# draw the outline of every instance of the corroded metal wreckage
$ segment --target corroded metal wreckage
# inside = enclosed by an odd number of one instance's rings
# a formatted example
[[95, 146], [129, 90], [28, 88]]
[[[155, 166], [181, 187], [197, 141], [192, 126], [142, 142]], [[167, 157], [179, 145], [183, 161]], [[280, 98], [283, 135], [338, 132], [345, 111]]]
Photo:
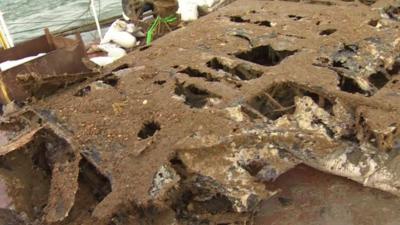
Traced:
[[[392, 1], [345, 1], [257, 1], [239, 0], [157, 40], [150, 47], [132, 53], [104, 71], [104, 75], [93, 81], [76, 84], [30, 106], [3, 116], [1, 124], [2, 138], [0, 175], [8, 180], [6, 171], [24, 171], [15, 159], [19, 157], [34, 168], [32, 174], [46, 181], [40, 190], [32, 189], [41, 199], [30, 198], [32, 207], [23, 207], [14, 199], [14, 211], [9, 210], [9, 217], [18, 224], [252, 224], [262, 203], [277, 196], [283, 187], [278, 188], [273, 184], [301, 164], [317, 170], [347, 178], [360, 184], [356, 192], [367, 196], [369, 192], [362, 192], [369, 187], [400, 196], [399, 113], [400, 109], [399, 92], [400, 46], [398, 25], [399, 9]], [[395, 213], [399, 210], [397, 196], [390, 205]], [[303, 215], [296, 224], [311, 224]], [[281, 198], [282, 205], [290, 204], [289, 200]], [[348, 223], [342, 216], [337, 224]], [[392, 211], [387, 206], [381, 215]]]
[[[49, 95], [61, 87], [67, 86], [70, 83], [78, 82], [96, 74], [87, 68], [82, 59], [86, 57], [86, 54], [81, 36], [77, 33], [76, 40], [59, 36], [55, 36], [50, 33], [48, 29], [45, 29], [45, 35], [36, 38], [19, 44], [12, 48], [0, 51], [0, 63], [5, 63], [7, 68], [2, 67], [3, 71], [0, 72], [1, 80], [0, 104], [5, 104], [11, 101], [23, 101], [27, 99], [36, 97], [40, 98]], [[20, 62], [31, 58], [31, 60], [24, 63]]]

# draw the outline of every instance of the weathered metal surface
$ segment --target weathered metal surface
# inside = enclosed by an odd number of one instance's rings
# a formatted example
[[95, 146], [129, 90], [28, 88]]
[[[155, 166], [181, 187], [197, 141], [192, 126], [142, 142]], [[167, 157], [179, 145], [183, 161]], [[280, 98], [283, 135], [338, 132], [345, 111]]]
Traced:
[[51, 46], [47, 44], [47, 37], [44, 35], [31, 40], [26, 42], [23, 42], [17, 45], [13, 48], [0, 51], [0, 62], [3, 62], [9, 60], [16, 60], [29, 56], [36, 55], [40, 53], [46, 53], [51, 51], [55, 49]]
[[[252, 224], [262, 202], [280, 195], [279, 178], [299, 164], [354, 180], [362, 191], [358, 199], [372, 199], [366, 186], [392, 193], [392, 197], [377, 195], [380, 204], [389, 207], [388, 213], [400, 210], [398, 199], [400, 192], [399, 151], [400, 115], [398, 58], [400, 45], [397, 19], [390, 1], [379, 1], [369, 7], [370, 2], [319, 1], [238, 1], [156, 41], [149, 47], [133, 53], [106, 70], [111, 72], [95, 82], [85, 82], [55, 94], [33, 105], [37, 109], [46, 109], [70, 131], [74, 146], [82, 156], [76, 201], [64, 223], [69, 225], [110, 224]], [[358, 209], [351, 212], [354, 218], [366, 205], [354, 205]], [[274, 215], [265, 213], [264, 220], [275, 222]], [[304, 223], [313, 224], [312, 217], [305, 216]], [[40, 221], [41, 216], [30, 216], [31, 221]], [[356, 185], [344, 180], [343, 186]], [[346, 225], [348, 217], [343, 217], [342, 223]]]
[[273, 186], [282, 190], [272, 198], [262, 203], [259, 211], [254, 220], [254, 224], [261, 225], [333, 225], [382, 225], [394, 225], [399, 223], [398, 210], [400, 206], [400, 202], [396, 196], [373, 189], [360, 187], [360, 185], [343, 178], [322, 173], [311, 168], [301, 165], [279, 177]]
[[[68, 39], [63, 37], [55, 37], [48, 33], [46, 35], [20, 44], [13, 48], [0, 52], [0, 62], [11, 60], [15, 60], [30, 56], [36, 55], [40, 53], [46, 53], [46, 55], [23, 64], [1, 72], [0, 75], [8, 93], [9, 100], [22, 101], [31, 96], [40, 97], [45, 96], [66, 85], [65, 80], [61, 79], [57, 82], [57, 79], [52, 82], [37, 82], [34, 87], [27, 87], [16, 78], [22, 75], [35, 77], [39, 80], [49, 76], [64, 76], [67, 74], [82, 74], [82, 79], [85, 73], [91, 72], [84, 64], [82, 60], [86, 55], [86, 51], [80, 38], [77, 35], [77, 40]], [[0, 92], [0, 102], [4, 104], [7, 100], [3, 92]], [[79, 76], [76, 80], [80, 80]]]
[[[67, 217], [75, 202], [75, 195], [78, 189], [78, 185], [79, 163], [81, 158], [74, 146], [73, 140], [68, 131], [63, 128], [45, 112], [40, 113], [29, 109], [24, 110], [12, 113], [2, 118], [0, 124], [1, 136], [8, 140], [0, 145], [0, 156], [3, 169], [5, 165], [12, 174], [2, 174], [2, 177], [7, 178], [5, 184], [9, 196], [14, 196], [8, 208], [23, 207], [17, 203], [18, 199], [13, 192], [20, 195], [16, 189], [21, 188], [30, 188], [22, 181], [12, 181], [14, 175], [16, 180], [19, 175], [15, 165], [7, 163], [8, 159], [20, 160], [20, 164], [25, 164], [31, 160], [32, 166], [30, 170], [36, 171], [43, 170], [47, 175], [45, 176], [51, 176], [50, 185], [48, 192], [48, 198], [46, 206], [43, 210], [43, 223], [50, 223], [60, 221]], [[17, 188], [12, 186], [14, 182], [22, 182]], [[21, 161], [22, 156], [29, 159], [26, 161]], [[23, 177], [24, 180], [31, 179], [28, 177]], [[22, 204], [30, 204], [27, 200]], [[6, 194], [0, 192], [0, 196]], [[38, 186], [36, 189], [42, 188]], [[10, 198], [6, 195], [5, 197]]]

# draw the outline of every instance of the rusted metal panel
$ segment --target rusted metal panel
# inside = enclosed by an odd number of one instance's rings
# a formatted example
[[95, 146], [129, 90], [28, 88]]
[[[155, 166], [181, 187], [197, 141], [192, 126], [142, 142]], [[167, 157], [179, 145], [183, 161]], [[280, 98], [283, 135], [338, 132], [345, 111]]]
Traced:
[[46, 55], [7, 70], [0, 73], [5, 87], [9, 97], [5, 96], [4, 90], [0, 94], [0, 103], [8, 103], [8, 99], [18, 101], [22, 101], [31, 96], [37, 96], [41, 97], [50, 93], [65, 83], [62, 79], [58, 82], [46, 83], [38, 83], [36, 88], [28, 87], [19, 81], [18, 76], [26, 76], [35, 77], [35, 80], [42, 80], [41, 78], [70, 74], [83, 74], [91, 72], [82, 62], [82, 58], [86, 57], [86, 53], [80, 37], [77, 34], [77, 40], [70, 39], [62, 37], [55, 37], [46, 31], [46, 35], [24, 43], [14, 48], [0, 52], [0, 61], [13, 60], [19, 59], [30, 56], [36, 55], [40, 53], [46, 53]]
[[17, 60], [26, 57], [39, 54], [40, 53], [46, 53], [56, 49], [54, 48], [53, 48], [48, 44], [46, 36], [41, 36], [39, 37], [23, 43], [19, 44], [13, 48], [0, 51], [0, 62], [4, 62], [8, 60]]

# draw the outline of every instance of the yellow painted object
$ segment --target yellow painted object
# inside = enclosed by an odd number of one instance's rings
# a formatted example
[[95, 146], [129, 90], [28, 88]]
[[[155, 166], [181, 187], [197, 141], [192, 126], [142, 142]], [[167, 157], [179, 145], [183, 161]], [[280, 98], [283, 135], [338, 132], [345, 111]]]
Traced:
[[8, 94], [7, 88], [5, 84], [1, 78], [0, 80], [0, 90], [3, 96], [4, 100], [5, 103], [7, 104], [11, 102], [11, 100]]
[[[0, 90], [4, 98], [6, 104], [11, 102], [11, 100], [8, 94], [7, 88], [2, 79], [0, 77]], [[5, 37], [2, 31], [0, 29], [0, 44], [2, 45], [3, 49], [8, 49], [10, 47], [7, 42]]]
[[5, 36], [1, 30], [0, 31], [0, 43], [4, 49], [8, 49], [9, 47], [9, 46], [5, 37]]

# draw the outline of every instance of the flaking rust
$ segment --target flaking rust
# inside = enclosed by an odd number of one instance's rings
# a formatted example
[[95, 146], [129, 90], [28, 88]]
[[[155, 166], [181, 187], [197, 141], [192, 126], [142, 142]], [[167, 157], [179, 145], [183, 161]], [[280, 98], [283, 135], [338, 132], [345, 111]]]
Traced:
[[[30, 159], [34, 162], [34, 166], [33, 170], [48, 170], [50, 178], [50, 189], [48, 192], [48, 200], [45, 208], [36, 210], [44, 210], [40, 213], [44, 216], [35, 219], [50, 223], [60, 221], [66, 218], [74, 204], [76, 194], [78, 187], [77, 179], [78, 179], [80, 155], [73, 146], [73, 141], [67, 131], [62, 128], [55, 122], [50, 121], [49, 115], [45, 112], [41, 113], [28, 108], [3, 116], [0, 124], [3, 138], [5, 139], [0, 147], [0, 152], [2, 160], [7, 161], [7, 158], [16, 151], [22, 151]], [[10, 170], [15, 166], [11, 165]]]
[[[20, 147], [28, 144], [32, 152], [45, 150], [44, 162], [50, 165], [51, 183], [48, 201], [38, 210], [39, 216], [27, 217], [26, 222], [59, 222], [67, 225], [112, 224], [252, 224], [262, 201], [270, 201], [282, 191], [273, 185], [283, 176], [303, 164], [318, 170], [350, 179], [365, 186], [400, 195], [399, 144], [400, 103], [398, 10], [391, 1], [259, 1], [239, 0], [187, 26], [153, 42], [151, 47], [133, 53], [114, 65], [119, 71], [107, 67], [108, 78], [74, 85], [32, 105], [36, 110], [26, 110], [15, 116], [6, 116], [7, 122], [19, 124], [14, 132], [4, 134], [11, 138], [4, 141], [3, 157], [19, 151]], [[44, 142], [43, 149], [27, 143]], [[397, 206], [388, 206], [390, 210], [398, 212]], [[289, 206], [290, 200], [282, 199], [283, 204]]]

